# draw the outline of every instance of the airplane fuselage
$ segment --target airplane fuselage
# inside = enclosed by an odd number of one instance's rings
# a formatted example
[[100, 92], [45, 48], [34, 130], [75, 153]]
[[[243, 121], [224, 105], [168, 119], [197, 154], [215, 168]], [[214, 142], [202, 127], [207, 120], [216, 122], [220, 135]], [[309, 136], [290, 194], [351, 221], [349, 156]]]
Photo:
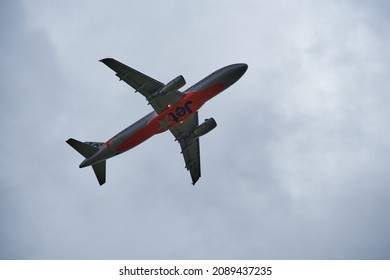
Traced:
[[84, 160], [79, 167], [84, 167], [92, 165], [105, 160], [133, 148], [154, 135], [158, 134], [170, 129], [184, 121], [192, 114], [196, 112], [209, 100], [236, 82], [245, 72], [247, 68], [247, 64], [233, 64], [220, 69], [211, 74], [184, 92], [184, 97], [174, 104], [169, 105], [167, 109], [158, 114], [156, 112], [152, 112], [147, 115], [114, 136], [100, 146], [98, 152], [91, 157]]

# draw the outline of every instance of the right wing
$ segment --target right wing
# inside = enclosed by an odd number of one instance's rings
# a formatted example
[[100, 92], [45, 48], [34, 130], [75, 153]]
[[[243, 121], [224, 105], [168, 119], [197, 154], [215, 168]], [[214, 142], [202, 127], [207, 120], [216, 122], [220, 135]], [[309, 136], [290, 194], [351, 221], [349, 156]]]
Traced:
[[198, 113], [196, 112], [187, 118], [184, 122], [177, 125], [170, 129], [170, 130], [180, 144], [186, 165], [185, 168], [190, 172], [193, 184], [194, 185], [199, 179], [201, 175], [200, 159], [200, 155], [199, 138], [194, 139], [191, 135], [193, 130], [198, 126]]
[[176, 91], [171, 93], [167, 95], [163, 94], [159, 94], [159, 90], [163, 88], [164, 84], [134, 69], [112, 58], [107, 58], [100, 60], [102, 62], [114, 71], [119, 78], [135, 89], [136, 92], [139, 92], [143, 95], [158, 114], [165, 110], [169, 105], [177, 103], [184, 96], [180, 91]]

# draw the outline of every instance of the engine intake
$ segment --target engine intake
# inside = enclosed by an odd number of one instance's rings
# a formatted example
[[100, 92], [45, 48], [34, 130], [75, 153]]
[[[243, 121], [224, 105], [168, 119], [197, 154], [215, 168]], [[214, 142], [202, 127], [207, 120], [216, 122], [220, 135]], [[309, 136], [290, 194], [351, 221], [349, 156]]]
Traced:
[[212, 118], [208, 118], [210, 119], [207, 119], [201, 124], [195, 128], [192, 134], [192, 137], [195, 139], [200, 137], [206, 134], [215, 128], [217, 125], [216, 121]]
[[169, 93], [177, 90], [182, 87], [187, 83], [182, 75], [180, 75], [168, 83], [160, 90], [159, 91], [160, 94], [165, 94], [165, 95]]

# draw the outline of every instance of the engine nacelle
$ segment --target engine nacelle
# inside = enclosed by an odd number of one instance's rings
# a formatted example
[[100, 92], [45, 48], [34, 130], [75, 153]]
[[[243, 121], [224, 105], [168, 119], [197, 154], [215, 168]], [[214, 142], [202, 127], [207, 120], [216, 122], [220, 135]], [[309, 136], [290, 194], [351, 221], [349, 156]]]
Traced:
[[167, 94], [171, 92], [175, 91], [182, 87], [187, 83], [182, 75], [180, 75], [168, 83], [160, 90], [159, 91], [160, 94]]
[[207, 119], [200, 125], [195, 128], [192, 134], [192, 137], [195, 139], [206, 134], [215, 128], [217, 125], [216, 121], [212, 118], [208, 118], [210, 119]]

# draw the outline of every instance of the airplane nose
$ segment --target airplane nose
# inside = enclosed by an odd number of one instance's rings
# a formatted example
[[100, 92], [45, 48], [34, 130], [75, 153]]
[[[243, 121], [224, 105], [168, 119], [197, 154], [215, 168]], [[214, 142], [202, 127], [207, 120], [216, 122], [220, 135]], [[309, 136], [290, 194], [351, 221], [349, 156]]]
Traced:
[[244, 63], [240, 63], [232, 65], [232, 69], [231, 74], [232, 74], [231, 78], [231, 82], [232, 84], [239, 80], [245, 73], [247, 71], [248, 67], [248, 65]]
[[241, 64], [237, 64], [237, 71], [240, 75], [240, 78], [243, 74], [244, 75], [248, 68], [248, 65], [244, 63], [239, 63]]
[[248, 68], [248, 65], [244, 63], [238, 63], [237, 66], [238, 68], [245, 72]]
[[235, 63], [237, 64], [232, 64], [221, 69], [213, 73], [215, 80], [223, 84], [224, 85], [224, 89], [226, 89], [236, 82], [244, 75], [248, 68], [248, 65], [244, 63]]

